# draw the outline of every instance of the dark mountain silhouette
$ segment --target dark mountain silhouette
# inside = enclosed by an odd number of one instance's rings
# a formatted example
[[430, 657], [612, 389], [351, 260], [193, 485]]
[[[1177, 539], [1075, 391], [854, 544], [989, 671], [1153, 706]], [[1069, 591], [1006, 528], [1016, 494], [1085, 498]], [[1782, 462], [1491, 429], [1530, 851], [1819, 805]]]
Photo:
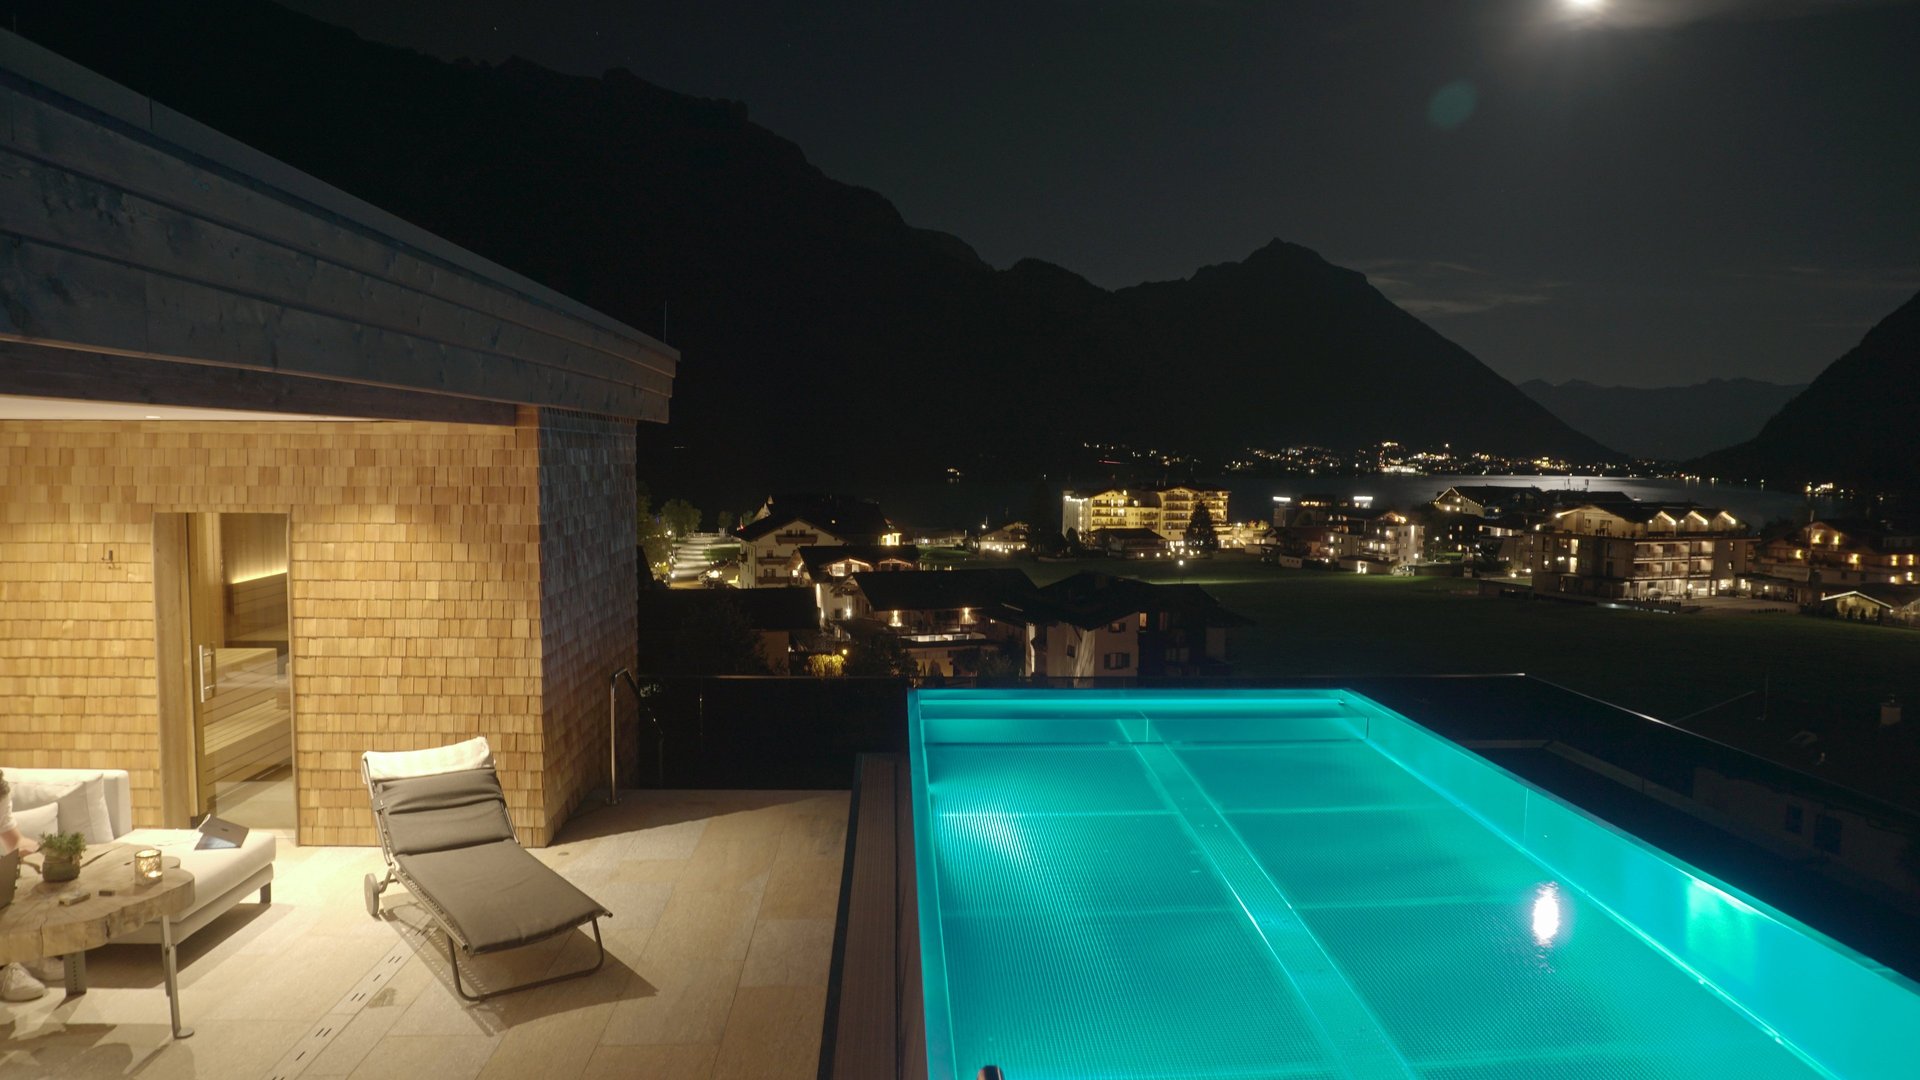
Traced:
[[1624, 453], [1638, 458], [1684, 461], [1753, 437], [1783, 404], [1805, 388], [1805, 384], [1787, 386], [1745, 378], [1713, 379], [1687, 386], [1644, 388], [1598, 385], [1578, 379], [1555, 384], [1536, 379], [1519, 384], [1519, 389], [1571, 426]]
[[1473, 357], [1385, 299], [1358, 273], [1332, 266], [1307, 249], [1275, 241], [1240, 263], [1206, 267], [1187, 279], [1107, 291], [1062, 268], [1030, 260], [996, 271], [956, 237], [909, 226], [881, 195], [829, 179], [793, 144], [750, 122], [744, 105], [674, 94], [618, 69], [599, 79], [565, 76], [516, 59], [497, 66], [448, 62], [377, 44], [258, 0], [68, 0], [52, 5], [0, 0], [21, 34], [339, 187], [635, 325], [681, 347], [685, 358], [665, 432], [644, 432], [643, 469], [679, 489], [710, 479], [853, 488], [870, 479], [934, 476], [949, 466], [991, 474], [1027, 474], [1080, 460], [1085, 439], [1205, 451], [1310, 443], [1349, 448], [1385, 439], [1594, 460], [1609, 453], [1541, 408]]
[[1697, 463], [1703, 474], [1759, 479], [1796, 484], [1834, 482], [1843, 486], [1905, 492], [1920, 492], [1920, 421], [1916, 421], [1914, 387], [1920, 384], [1920, 295], [1916, 295], [1870, 330], [1857, 346], [1835, 361], [1765, 424], [1756, 438], [1709, 455]]

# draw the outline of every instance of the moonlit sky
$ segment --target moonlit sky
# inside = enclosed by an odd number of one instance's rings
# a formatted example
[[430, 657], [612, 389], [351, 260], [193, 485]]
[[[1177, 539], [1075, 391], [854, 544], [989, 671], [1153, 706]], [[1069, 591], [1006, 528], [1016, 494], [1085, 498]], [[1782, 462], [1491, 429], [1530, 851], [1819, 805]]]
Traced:
[[1367, 273], [1382, 290], [1509, 377], [1657, 386], [1739, 375], [1790, 383], [1809, 379], [1920, 286], [1920, 4], [1893, 0], [1041, 0], [617, 3], [607, 0], [291, 0], [289, 6], [387, 43], [495, 62], [513, 54], [581, 75], [621, 66], [672, 90], [745, 101], [756, 121], [796, 142], [831, 176], [880, 191], [914, 224], [956, 233], [997, 266], [1028, 255], [1059, 263], [1109, 287], [1187, 275], [1202, 264], [1238, 260], [1276, 235]]

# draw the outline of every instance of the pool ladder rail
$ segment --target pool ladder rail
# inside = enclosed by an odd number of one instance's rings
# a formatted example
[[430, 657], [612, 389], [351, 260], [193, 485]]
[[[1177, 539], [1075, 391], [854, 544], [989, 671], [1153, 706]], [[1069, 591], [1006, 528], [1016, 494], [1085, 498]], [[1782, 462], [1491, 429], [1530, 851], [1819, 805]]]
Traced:
[[617, 805], [619, 801], [618, 770], [619, 727], [618, 722], [618, 688], [623, 679], [630, 690], [639, 709], [640, 718], [649, 722], [656, 737], [656, 765], [658, 786], [665, 787], [664, 763], [665, 733], [659, 718], [649, 710], [646, 704], [647, 695], [636, 680], [630, 667], [622, 667], [609, 677], [608, 691], [609, 775], [608, 805]]

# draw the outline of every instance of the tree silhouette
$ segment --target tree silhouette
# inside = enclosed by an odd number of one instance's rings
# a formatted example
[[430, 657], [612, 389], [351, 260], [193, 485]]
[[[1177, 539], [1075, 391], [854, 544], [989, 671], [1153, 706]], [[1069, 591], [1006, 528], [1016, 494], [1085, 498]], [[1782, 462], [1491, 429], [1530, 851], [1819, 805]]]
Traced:
[[[701, 592], [690, 602], [668, 603], [668, 596], [643, 597], [637, 648], [641, 670], [663, 674], [698, 676], [771, 674], [761, 648], [759, 634], [751, 626], [738, 601], [726, 592]], [[684, 598], [685, 594], [675, 593], [670, 596]]]
[[1203, 502], [1197, 505], [1184, 534], [1185, 547], [1190, 551], [1211, 553], [1218, 550], [1219, 544], [1216, 527], [1208, 506]]
[[913, 677], [920, 673], [919, 666], [904, 643], [893, 634], [885, 631], [868, 631], [856, 634], [843, 670], [847, 676], [884, 677]]
[[638, 483], [636, 487], [636, 542], [641, 551], [649, 576], [657, 577], [664, 572], [670, 560], [671, 542], [660, 520], [651, 507], [650, 491], [645, 483]]
[[698, 532], [703, 514], [692, 504], [685, 499], [673, 499], [664, 504], [660, 512], [661, 520], [672, 536], [682, 538]]
[[1028, 541], [1030, 551], [1051, 553], [1059, 549], [1062, 543], [1060, 513], [1061, 503], [1044, 480], [1036, 480], [1028, 495], [1025, 513], [1025, 520], [1029, 530]]

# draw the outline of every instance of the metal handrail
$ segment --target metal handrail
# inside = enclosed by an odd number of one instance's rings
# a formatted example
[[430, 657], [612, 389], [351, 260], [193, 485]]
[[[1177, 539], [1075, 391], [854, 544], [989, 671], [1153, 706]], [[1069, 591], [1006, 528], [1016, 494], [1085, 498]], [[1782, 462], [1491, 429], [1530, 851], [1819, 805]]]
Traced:
[[[609, 805], [618, 805], [618, 748], [617, 693], [620, 680], [624, 679], [634, 696], [637, 706], [641, 705], [645, 696], [629, 668], [625, 666], [610, 675], [608, 696], [609, 710]], [[664, 787], [664, 729], [657, 716], [647, 715], [654, 729], [657, 742], [656, 756], [657, 782]]]

